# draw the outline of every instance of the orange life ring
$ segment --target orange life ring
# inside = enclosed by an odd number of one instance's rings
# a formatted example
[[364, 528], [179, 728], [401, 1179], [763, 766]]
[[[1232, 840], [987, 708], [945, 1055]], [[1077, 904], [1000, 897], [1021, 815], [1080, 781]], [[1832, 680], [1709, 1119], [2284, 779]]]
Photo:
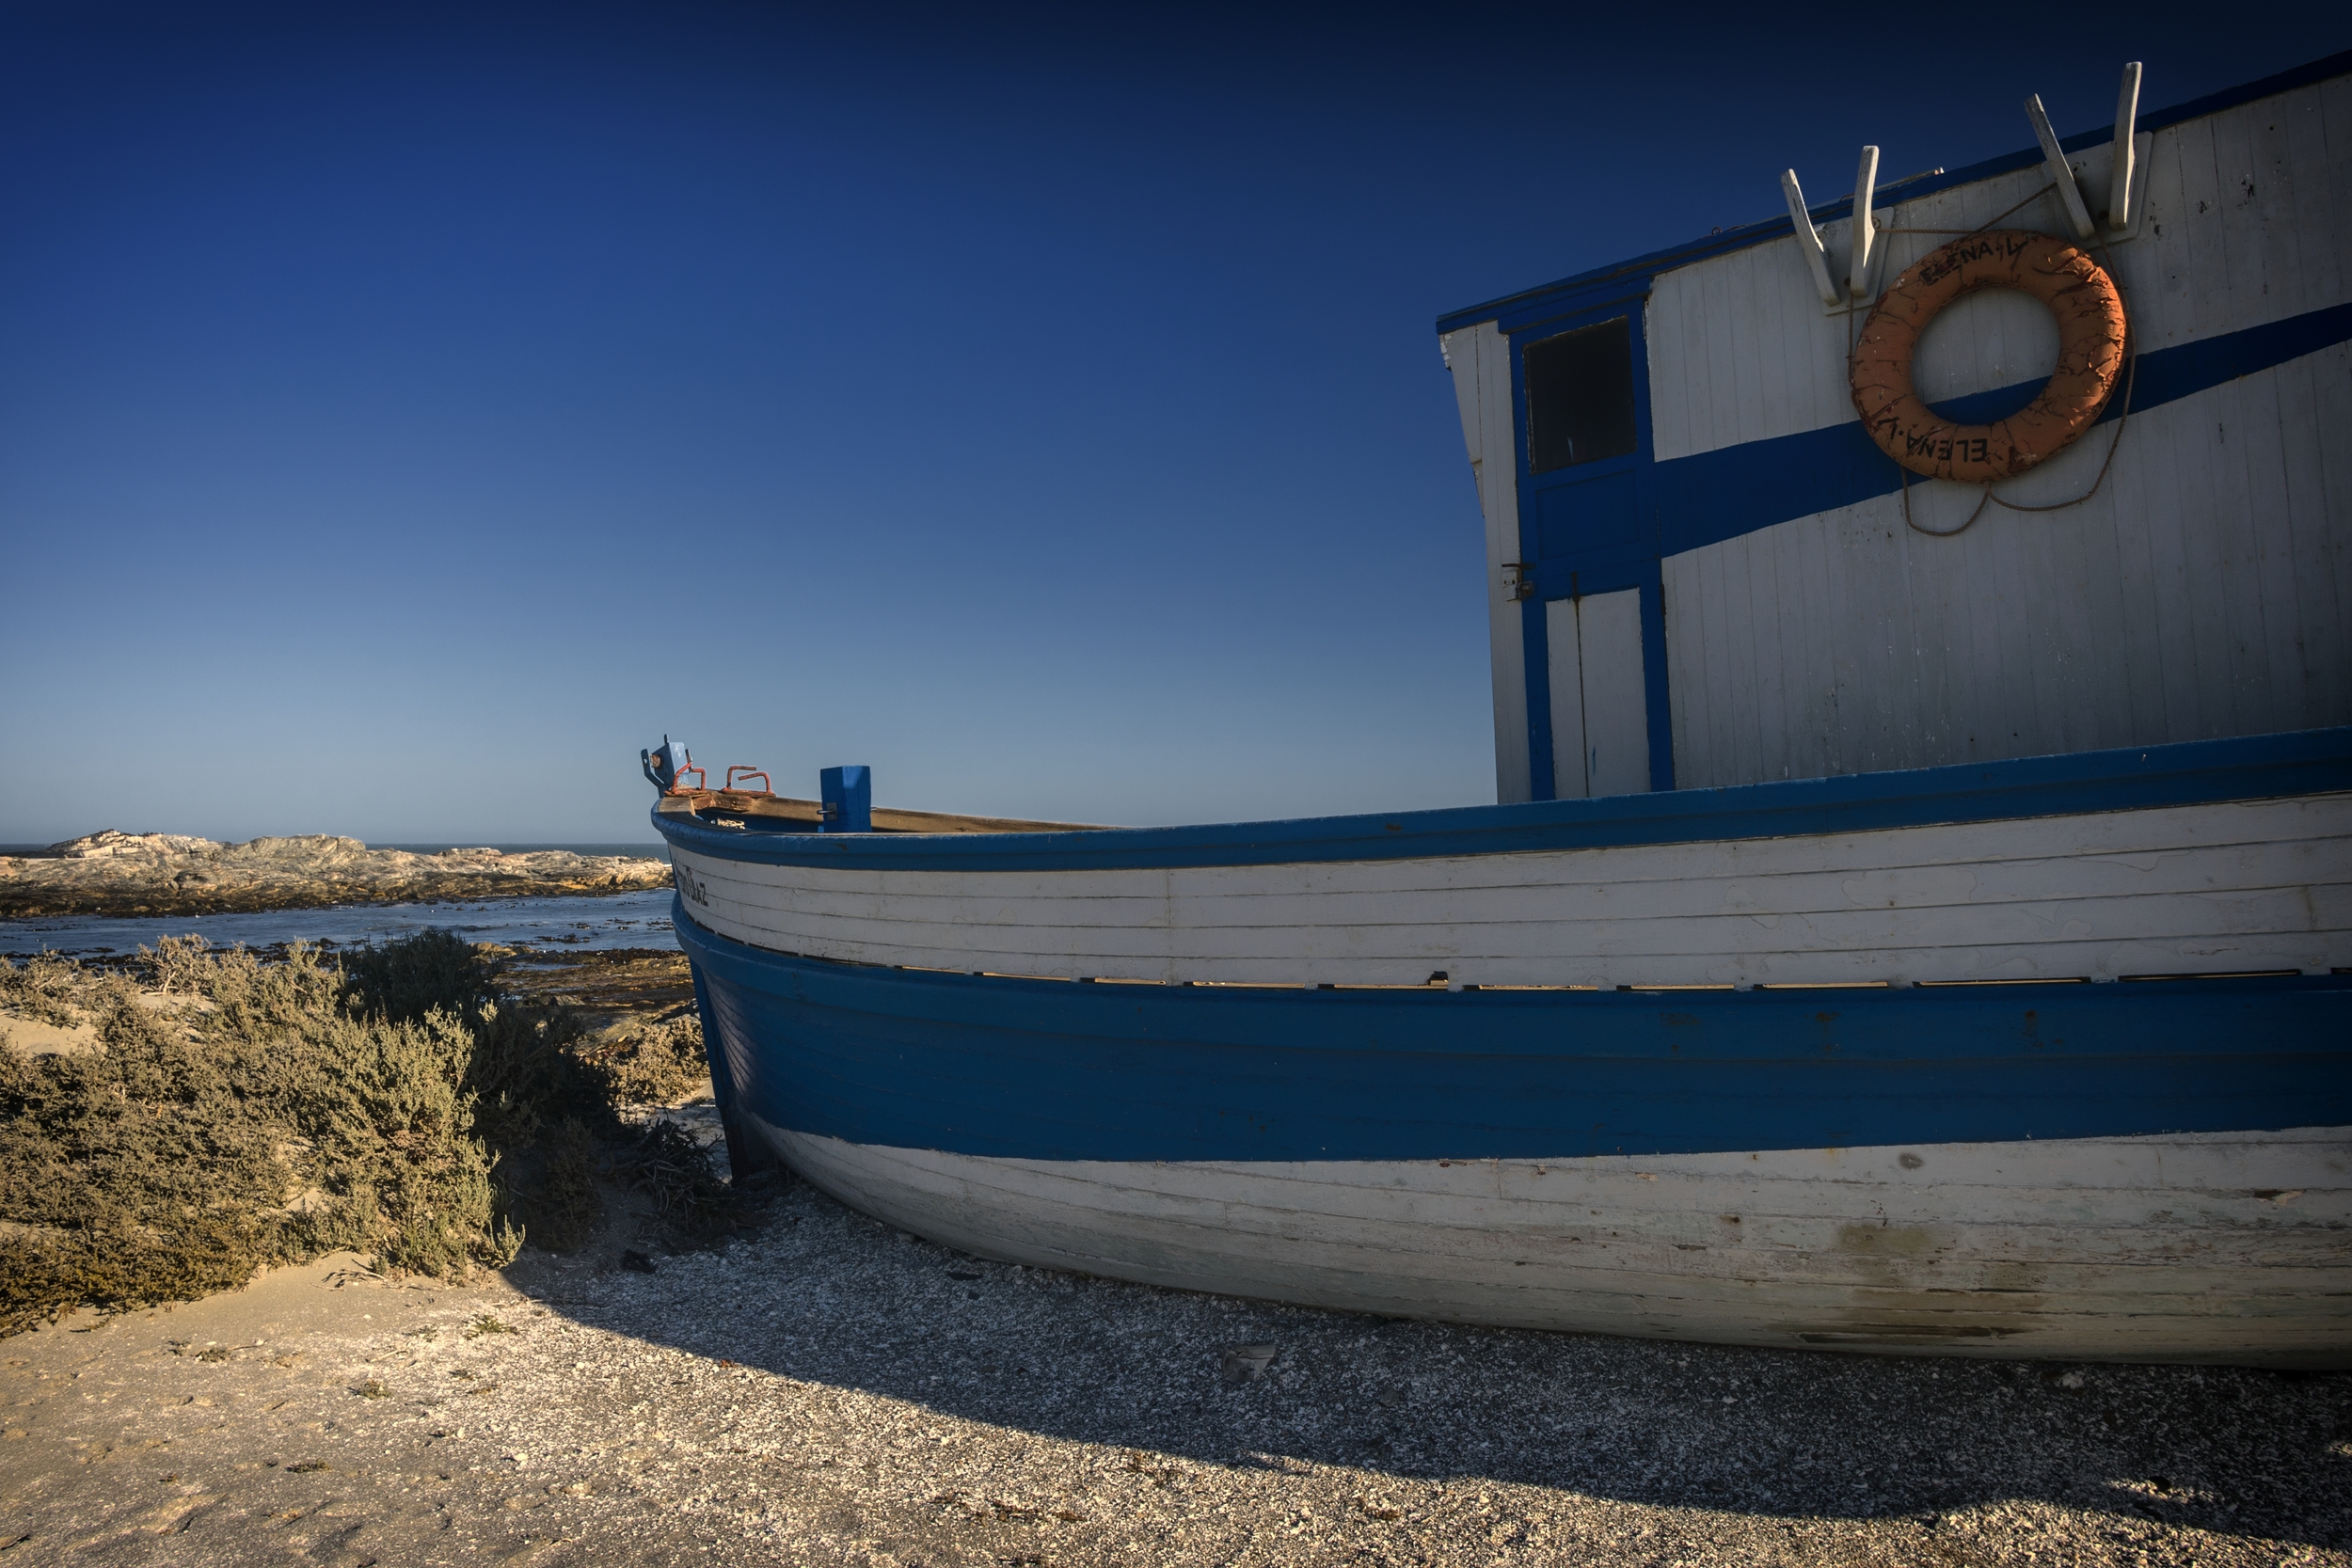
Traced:
[[[1852, 359], [1851, 380], [1853, 404], [1875, 442], [1903, 468], [1929, 477], [1985, 484], [2025, 472], [2071, 444], [2099, 418], [2125, 365], [2127, 326], [2122, 296], [2113, 281], [2090, 255], [2061, 238], [2023, 230], [1993, 230], [1964, 237], [1940, 247], [1903, 272], [1869, 314]], [[2034, 403], [2019, 413], [1988, 425], [1961, 425], [1938, 416], [1913, 388], [1913, 359], [1921, 333], [1939, 311], [1968, 293], [1994, 288], [2015, 289], [2043, 302], [2056, 316], [2060, 339], [2057, 369]]]

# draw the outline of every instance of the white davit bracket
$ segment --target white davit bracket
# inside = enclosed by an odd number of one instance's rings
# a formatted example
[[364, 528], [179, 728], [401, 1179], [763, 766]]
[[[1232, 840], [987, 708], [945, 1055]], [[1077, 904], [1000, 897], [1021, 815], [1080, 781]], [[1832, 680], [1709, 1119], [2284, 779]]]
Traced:
[[1824, 305], [1833, 309], [1843, 309], [1838, 286], [1833, 281], [1820, 236], [1812, 224], [1797, 177], [1792, 167], [1783, 173], [1781, 183], [1790, 214], [1798, 246]]
[[2074, 175], [2052, 128], [2038, 94], [2032, 94], [2025, 102], [2025, 109], [2045, 156], [2045, 166], [2057, 186], [2067, 219], [2077, 240], [2088, 241], [2094, 237], [2096, 230], [2076, 183]]
[[[2127, 221], [2122, 229], [2107, 226], [2106, 213], [2098, 214], [2099, 225], [2093, 239], [2112, 246], [2138, 237], [2147, 221], [2147, 196], [2153, 135], [2140, 131], [2131, 139], [2131, 168], [2127, 198]], [[2116, 148], [2111, 144], [2104, 144], [2071, 154], [2069, 163], [2079, 187], [2086, 190], [2111, 189]], [[2065, 227], [2063, 217], [2056, 227]]]
[[2136, 114], [2142, 70], [2142, 62], [2129, 62], [2123, 67], [2119, 95], [2115, 132], [2110, 150], [2113, 160], [2108, 187], [2108, 203], [2104, 222], [2110, 234], [2131, 227], [2137, 215], [2137, 203], [2132, 199], [2132, 182], [2139, 162], [2137, 154]]
[[1849, 296], [1858, 306], [1874, 296], [1871, 264], [1880, 259], [1881, 245], [1872, 223], [1872, 202], [1876, 182], [1880, 151], [1878, 146], [1868, 145], [1862, 148], [1853, 188]]
[[[1843, 317], [1851, 310], [1865, 312], [1876, 303], [1885, 282], [1884, 268], [1889, 245], [1883, 230], [1887, 221], [1884, 214], [1875, 214], [1865, 275], [1849, 297], [1824, 307], [1824, 315]], [[1822, 226], [1819, 233], [1833, 262], [1841, 255], [1851, 257], [1850, 238], [1853, 227], [1851, 219], [1841, 219]]]

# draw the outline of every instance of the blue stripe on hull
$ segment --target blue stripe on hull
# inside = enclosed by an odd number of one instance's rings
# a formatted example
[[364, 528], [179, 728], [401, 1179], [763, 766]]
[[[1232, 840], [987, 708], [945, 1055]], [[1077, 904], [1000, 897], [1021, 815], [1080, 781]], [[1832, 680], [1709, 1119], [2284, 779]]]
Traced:
[[1482, 1159], [1713, 1152], [2244, 1131], [2352, 1124], [2352, 976], [2008, 988], [1672, 993], [1235, 990], [980, 978], [788, 958], [734, 942], [696, 927], [678, 902], [675, 933], [695, 967], [714, 1065], [737, 1105], [776, 1127], [865, 1144], [1039, 1160], [1215, 1161]]

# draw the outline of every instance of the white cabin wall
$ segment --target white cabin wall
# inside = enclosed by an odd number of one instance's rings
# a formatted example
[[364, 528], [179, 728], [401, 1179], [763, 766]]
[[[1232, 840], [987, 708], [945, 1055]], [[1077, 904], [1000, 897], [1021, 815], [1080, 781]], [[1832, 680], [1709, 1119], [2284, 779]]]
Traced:
[[[1937, 540], [1909, 531], [1898, 493], [1666, 558], [1662, 571], [1677, 784], [1708, 786], [2352, 723], [2352, 352], [2340, 345], [2129, 417], [2113, 469], [2090, 502], [2062, 512], [2020, 515], [1994, 505], [1964, 534]], [[2154, 351], [2346, 303], [2352, 288], [2352, 81], [2338, 78], [2155, 133], [2140, 236], [2108, 249], [2140, 347]], [[1844, 354], [1852, 322], [1822, 311], [1791, 239], [1712, 259], [1658, 277], [1648, 309], [1654, 446], [1660, 461], [1853, 420]], [[1921, 388], [1945, 397], [2014, 383], [2046, 372], [2054, 346], [2045, 310], [1998, 293], [1969, 300], [1922, 343]], [[2040, 166], [1897, 205], [1887, 220], [1897, 228], [1968, 229], [1994, 219], [2045, 182]], [[2027, 505], [2063, 500], [2090, 489], [2117, 428], [2109, 422], [2000, 494]], [[1978, 503], [1976, 488], [1920, 481], [1909, 498], [1922, 526], [1951, 529]], [[1891, 234], [1888, 277], [1943, 241], [1942, 236]], [[2003, 225], [2057, 230], [2055, 198], [2042, 197]]]
[[[2352, 724], [2352, 345], [2338, 345], [2130, 417], [2107, 481], [2083, 506], [2042, 515], [1989, 507], [1964, 534], [1936, 539], [1906, 528], [1899, 494], [1803, 518], [1664, 560], [1662, 570], [1677, 784], [1697, 787]], [[2062, 499], [2090, 486], [2117, 427], [2110, 422], [2002, 493], [2027, 503]], [[1910, 490], [1921, 524], [1949, 529], [1978, 502], [1974, 488], [1923, 482]]]
[[[2169, 127], [2153, 135], [2144, 219], [2138, 237], [2107, 249], [2142, 350], [2162, 349], [2352, 300], [2352, 79], [2340, 78]], [[1792, 237], [1709, 259], [1657, 277], [1647, 310], [1654, 454], [1659, 462], [1852, 420], [1846, 356], [1863, 317], [1823, 312]], [[1934, 330], [1923, 345], [1920, 388], [1951, 396], [2024, 380], [2020, 334], [2039, 343], [2047, 311], [2019, 296], [1990, 294], [1971, 307], [1990, 331], [1978, 338]], [[2040, 165], [1882, 209], [1890, 228], [1966, 230], [1991, 222], [2047, 182]], [[1887, 233], [1887, 280], [1953, 235]], [[2001, 227], [2066, 232], [2051, 194], [2001, 219]], [[1839, 225], [1826, 228], [1835, 250]]]
[[1554, 797], [1561, 800], [1646, 792], [1651, 787], [1647, 705], [1638, 590], [1627, 590], [1550, 601], [1546, 605]]
[[1439, 344], [1454, 383], [1466, 445], [1486, 526], [1492, 693], [1498, 802], [1518, 804], [1534, 799], [1528, 729], [1521, 605], [1506, 577], [1503, 564], [1520, 560], [1517, 492], [1517, 446], [1510, 369], [1510, 344], [1491, 321], [1442, 336]]
[[1581, 670], [1583, 682], [1583, 752], [1585, 792], [1596, 797], [1646, 792], [1651, 787], [1646, 698], [1638, 590], [1585, 595], [1574, 601], [1577, 612]]
[[1553, 800], [1582, 799], [1591, 795], [1583, 738], [1585, 727], [1584, 679], [1578, 620], [1579, 600], [1565, 597], [1547, 603], [1548, 685], [1553, 761]]

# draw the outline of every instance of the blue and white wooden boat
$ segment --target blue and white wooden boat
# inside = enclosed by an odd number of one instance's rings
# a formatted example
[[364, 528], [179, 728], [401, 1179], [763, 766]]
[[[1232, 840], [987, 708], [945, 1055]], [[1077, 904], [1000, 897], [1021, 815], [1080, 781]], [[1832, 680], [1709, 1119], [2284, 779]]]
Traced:
[[[676, 748], [649, 757], [731, 1149], [742, 1164], [776, 1159], [863, 1212], [983, 1256], [1174, 1286], [1405, 1316], [1722, 1342], [2038, 1357], [2352, 1366], [2352, 55], [2166, 112], [2123, 107], [2117, 129], [1874, 189], [1858, 265], [1847, 199], [1449, 315], [1439, 325], [1487, 530], [1499, 804], [1382, 816], [1130, 831], [863, 812], [855, 769], [818, 808], [757, 792], [684, 788]], [[1996, 494], [1903, 476], [1856, 417], [1847, 355], [1874, 302], [1953, 233], [1987, 226], [2079, 236], [2058, 156], [2131, 315], [2130, 404]], [[1918, 347], [1921, 393], [1980, 421], [2024, 403], [2050, 370], [2057, 331], [2039, 304], [1975, 294]]]

